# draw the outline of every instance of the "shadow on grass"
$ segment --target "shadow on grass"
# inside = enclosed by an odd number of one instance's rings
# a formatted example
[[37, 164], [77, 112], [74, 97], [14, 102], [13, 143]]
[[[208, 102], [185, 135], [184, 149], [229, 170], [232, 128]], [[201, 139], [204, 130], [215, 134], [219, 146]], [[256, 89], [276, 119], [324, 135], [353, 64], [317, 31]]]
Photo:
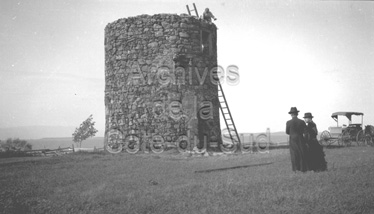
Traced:
[[200, 170], [194, 172], [196, 173], [207, 173], [217, 171], [232, 170], [230, 169], [246, 168], [260, 166], [269, 165], [274, 163], [272, 162], [268, 163], [265, 163], [255, 164], [239, 166], [230, 167], [222, 168], [213, 169], [205, 170]]

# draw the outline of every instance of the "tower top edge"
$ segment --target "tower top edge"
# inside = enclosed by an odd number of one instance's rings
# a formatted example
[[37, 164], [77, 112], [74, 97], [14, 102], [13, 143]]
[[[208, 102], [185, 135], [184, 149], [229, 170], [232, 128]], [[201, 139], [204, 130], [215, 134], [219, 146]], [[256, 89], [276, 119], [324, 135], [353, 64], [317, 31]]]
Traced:
[[161, 14], [157, 14], [151, 15], [145, 14], [123, 18], [121, 18], [107, 24], [106, 28], [114, 26], [119, 24], [123, 24], [137, 22], [149, 21], [152, 22], [162, 21], [179, 22], [184, 22], [192, 24], [200, 24], [204, 26], [214, 27], [216, 28], [215, 24], [210, 24], [202, 19], [198, 17], [189, 15], [183, 13], [179, 15], [175, 13], [159, 13]]

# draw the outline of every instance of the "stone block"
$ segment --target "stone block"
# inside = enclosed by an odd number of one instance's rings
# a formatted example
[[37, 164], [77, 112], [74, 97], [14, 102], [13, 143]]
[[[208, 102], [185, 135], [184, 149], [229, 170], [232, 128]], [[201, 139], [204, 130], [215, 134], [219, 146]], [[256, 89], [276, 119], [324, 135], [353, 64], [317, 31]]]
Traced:
[[176, 36], [170, 36], [168, 39], [172, 41], [177, 40], [179, 38]]
[[140, 65], [144, 65], [146, 63], [144, 59], [138, 59], [138, 64]]
[[157, 31], [155, 34], [156, 38], [157, 37], [163, 36], [163, 31]]
[[159, 47], [158, 46], [158, 42], [152, 42], [148, 44], [148, 47], [153, 48]]
[[185, 23], [181, 23], [180, 26], [182, 28], [188, 28], [189, 26], [189, 25]]
[[148, 72], [149, 70], [149, 66], [142, 66], [141, 71], [144, 72]]
[[179, 36], [183, 38], [188, 38], [189, 36], [189, 34], [185, 32], [181, 32], [180, 31]]
[[157, 24], [155, 24], [154, 23], [153, 28], [159, 30], [157, 29], [162, 29], [162, 26]]

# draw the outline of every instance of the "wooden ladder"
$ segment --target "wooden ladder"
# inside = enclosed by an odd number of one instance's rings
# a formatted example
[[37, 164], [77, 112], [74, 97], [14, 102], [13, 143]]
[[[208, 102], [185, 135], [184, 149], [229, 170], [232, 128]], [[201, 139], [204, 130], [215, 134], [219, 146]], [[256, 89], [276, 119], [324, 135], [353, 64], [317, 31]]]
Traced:
[[228, 130], [230, 137], [230, 138], [235, 146], [240, 144], [240, 138], [238, 133], [233, 119], [223, 91], [220, 83], [218, 83], [218, 98], [220, 105], [221, 112], [225, 121], [226, 126]]
[[198, 18], [199, 18], [198, 12], [196, 6], [194, 2], [193, 4], [194, 10], [190, 10], [188, 5], [186, 5], [187, 10], [189, 15], [191, 16], [191, 12], [195, 11], [197, 19]]

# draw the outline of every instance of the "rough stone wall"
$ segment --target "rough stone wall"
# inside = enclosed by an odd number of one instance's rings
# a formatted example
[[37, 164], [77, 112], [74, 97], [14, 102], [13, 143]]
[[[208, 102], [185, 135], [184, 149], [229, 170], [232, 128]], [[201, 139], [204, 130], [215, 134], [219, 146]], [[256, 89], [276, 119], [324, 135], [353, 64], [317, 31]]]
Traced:
[[[221, 142], [221, 135], [219, 117], [219, 104], [217, 96], [217, 86], [211, 76], [217, 64], [217, 37], [215, 25], [206, 22], [187, 15], [165, 14], [157, 14], [152, 16], [144, 15], [120, 19], [107, 25], [105, 29], [105, 96], [106, 118], [106, 134], [111, 130], [119, 130], [125, 137], [133, 134], [139, 137], [142, 143], [149, 143], [155, 135], [167, 143], [173, 144], [184, 136], [189, 138], [190, 142], [194, 142], [194, 135], [197, 139], [198, 147], [202, 147], [205, 135], [208, 146]], [[108, 138], [106, 137], [105, 146], [108, 142]]]

